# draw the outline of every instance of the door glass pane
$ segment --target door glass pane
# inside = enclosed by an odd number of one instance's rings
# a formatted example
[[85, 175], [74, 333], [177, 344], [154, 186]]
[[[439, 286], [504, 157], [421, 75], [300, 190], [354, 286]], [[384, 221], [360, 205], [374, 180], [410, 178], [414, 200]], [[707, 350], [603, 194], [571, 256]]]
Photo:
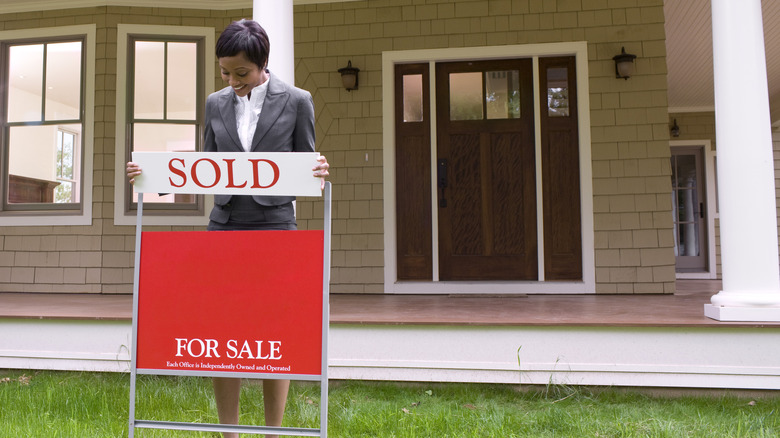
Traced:
[[[15, 126], [10, 128], [9, 149], [9, 184], [8, 203], [57, 203], [79, 202], [80, 164], [80, 124], [73, 125]], [[67, 187], [58, 189], [63, 183], [62, 174], [67, 175], [65, 183]], [[64, 139], [60, 134], [63, 130], [70, 135]], [[57, 193], [63, 194], [58, 199]]]
[[43, 64], [43, 44], [14, 46], [9, 48], [8, 106], [8, 122], [41, 121], [41, 108], [42, 98]]
[[676, 193], [678, 205], [678, 222], [692, 222], [696, 221], [699, 211], [699, 202], [696, 190], [688, 189], [678, 189]]
[[[133, 151], [174, 152], [188, 152], [195, 151], [196, 139], [196, 126], [186, 124], [148, 124], [136, 123], [133, 129]], [[176, 203], [183, 202], [194, 202], [194, 195], [170, 195], [159, 196], [145, 193], [144, 202]], [[137, 202], [137, 194], [134, 193], [134, 202]]]
[[672, 179], [674, 203], [675, 233], [675, 250], [676, 256], [699, 256], [701, 252], [700, 231], [701, 213], [702, 204], [698, 194], [696, 155], [690, 154], [681, 154], [672, 156]]
[[488, 119], [511, 119], [520, 118], [520, 100], [519, 71], [515, 70], [507, 71], [489, 71], [485, 73], [486, 110]]
[[176, 43], [170, 42], [168, 46], [167, 61], [167, 115], [168, 119], [187, 120], [196, 120], [196, 104], [197, 54], [197, 43]]
[[159, 42], [137, 41], [135, 45], [134, 102], [134, 119], [163, 119], [163, 114], [165, 77], [164, 72], [165, 65], [164, 50], [165, 43]]
[[46, 66], [46, 91], [45, 114], [46, 120], [75, 120], [79, 119], [81, 95], [81, 42], [66, 42], [64, 43], [52, 43], [47, 45]]
[[482, 83], [482, 72], [472, 72], [470, 73], [453, 73], [449, 75], [450, 107], [450, 120], [483, 120], [482, 92], [483, 88]]
[[679, 239], [677, 243], [679, 256], [697, 256], [700, 254], [699, 241], [698, 237], [699, 233], [698, 226], [700, 225], [696, 222], [692, 223], [679, 224]]
[[570, 115], [569, 106], [569, 99], [568, 68], [564, 67], [547, 68], [547, 91], [548, 117], [567, 117]]
[[674, 181], [674, 185], [679, 188], [695, 188], [697, 183], [696, 180], [696, 161], [694, 155], [678, 155], [676, 158], [676, 164], [675, 173], [676, 181]]
[[403, 106], [404, 110], [403, 117], [403, 122], [419, 122], [423, 121], [423, 91], [422, 74], [416, 74], [412, 75], [403, 75]]

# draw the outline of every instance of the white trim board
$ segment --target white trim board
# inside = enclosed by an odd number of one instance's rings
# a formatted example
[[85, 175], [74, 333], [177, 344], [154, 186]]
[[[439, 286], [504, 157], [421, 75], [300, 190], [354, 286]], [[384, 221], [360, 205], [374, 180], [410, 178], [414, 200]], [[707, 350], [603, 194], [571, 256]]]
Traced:
[[330, 378], [377, 380], [497, 383], [544, 385], [549, 384], [654, 387], [769, 389], [780, 389], [780, 352], [764, 348], [780, 340], [780, 330], [761, 328], [712, 328], [550, 327], [396, 326], [385, 325], [367, 326], [333, 325], [331, 329]]
[[[329, 378], [336, 379], [447, 382], [498, 383], [529, 385], [549, 384], [695, 388], [780, 389], [780, 350], [766, 347], [780, 343], [780, 328], [731, 328], [578, 327], [369, 325], [333, 324], [330, 328], [329, 357]], [[51, 320], [0, 318], [0, 368], [122, 372], [129, 372], [130, 321], [86, 320]]]
[[[579, 42], [497, 46], [473, 48], [449, 48], [382, 52], [383, 120], [384, 256], [385, 266], [384, 293], [431, 293], [435, 294], [470, 293], [560, 293], [564, 294], [581, 293], [595, 293], [595, 257], [590, 123], [588, 53], [587, 42]], [[438, 281], [437, 270], [437, 231], [436, 208], [432, 213], [434, 267], [433, 282], [397, 282], [396, 255], [395, 160], [394, 84], [394, 66], [399, 63], [428, 62], [432, 70], [436, 62], [464, 60], [480, 60], [510, 58], [533, 58], [535, 68], [539, 56], [576, 55], [578, 111], [579, 117], [581, 223], [583, 258], [583, 281], [569, 282], [446, 282]], [[431, 74], [431, 93], [435, 95], [434, 79], [435, 75]], [[435, 128], [431, 127], [431, 143], [435, 145]], [[431, 99], [431, 112], [435, 115], [435, 99]], [[538, 81], [534, 80], [534, 93], [538, 94]], [[435, 167], [431, 176], [435, 179]], [[436, 161], [432, 160], [433, 168]]]
[[[34, 12], [48, 10], [55, 10], [111, 6], [138, 7], [169, 8], [217, 10], [249, 9], [253, 8], [253, 0], [70, 0], [65, 3], [61, 0], [2, 0], [0, 7], [0, 14], [7, 13]], [[293, 5], [300, 5], [326, 3], [339, 3], [357, 0], [293, 0]]]
[[123, 372], [128, 372], [130, 367], [131, 321], [93, 320], [77, 320], [61, 319], [45, 320], [10, 318], [0, 318], [0, 368], [65, 370]]

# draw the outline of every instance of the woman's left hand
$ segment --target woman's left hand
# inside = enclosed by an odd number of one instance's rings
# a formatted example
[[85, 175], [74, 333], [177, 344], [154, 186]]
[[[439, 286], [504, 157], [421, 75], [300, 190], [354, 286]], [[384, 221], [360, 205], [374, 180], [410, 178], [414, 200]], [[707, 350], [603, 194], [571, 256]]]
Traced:
[[324, 155], [319, 155], [321, 156], [317, 157], [318, 164], [312, 169], [314, 172], [313, 177], [321, 177], [321, 189], [324, 189], [325, 181], [324, 177], [329, 176], [329, 163]]

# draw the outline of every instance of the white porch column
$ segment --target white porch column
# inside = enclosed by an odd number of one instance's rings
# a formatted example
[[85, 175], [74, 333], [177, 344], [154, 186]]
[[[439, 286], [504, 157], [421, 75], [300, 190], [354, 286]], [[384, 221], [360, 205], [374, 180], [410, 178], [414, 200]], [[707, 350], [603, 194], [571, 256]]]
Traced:
[[712, 0], [712, 20], [717, 150], [717, 163], [720, 216], [723, 290], [711, 298], [712, 304], [705, 305], [705, 315], [713, 319], [733, 321], [780, 321], [780, 270], [779, 266], [773, 158], [761, 6], [761, 0]]
[[290, 85], [295, 85], [294, 70], [294, 40], [293, 17], [293, 0], [253, 0], [253, 20], [257, 21], [266, 31], [269, 36], [270, 48], [268, 67], [272, 73]]

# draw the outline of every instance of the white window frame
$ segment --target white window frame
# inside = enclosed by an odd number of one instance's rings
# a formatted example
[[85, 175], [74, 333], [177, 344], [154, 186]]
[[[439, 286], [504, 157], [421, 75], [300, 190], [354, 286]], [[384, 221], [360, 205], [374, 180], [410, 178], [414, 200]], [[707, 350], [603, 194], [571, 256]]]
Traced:
[[81, 207], [80, 212], [50, 210], [37, 212], [27, 211], [15, 211], [11, 214], [0, 215], [0, 226], [61, 226], [92, 225], [93, 202], [92, 191], [93, 183], [94, 125], [96, 44], [96, 25], [92, 24], [6, 31], [0, 31], [0, 41], [8, 41], [26, 39], [42, 40], [67, 36], [85, 36], [83, 48], [86, 58], [84, 87], [83, 118], [83, 151], [83, 165], [81, 179], [83, 187], [83, 196], [80, 203]]
[[[215, 28], [206, 27], [173, 26], [118, 24], [117, 37], [117, 71], [116, 138], [114, 193], [114, 225], [136, 225], [136, 212], [125, 212], [125, 190], [126, 178], [124, 170], [126, 165], [125, 159], [128, 145], [125, 143], [127, 123], [127, 70], [128, 55], [127, 50], [129, 36], [146, 35], [157, 37], [161, 36], [180, 37], [201, 37], [205, 38], [204, 96], [207, 96], [214, 91], [215, 66], [215, 57], [213, 50], [215, 43]], [[213, 206], [213, 196], [206, 196], [204, 202], [204, 211], [199, 215], [185, 214], [178, 215], [173, 212], [162, 215], [145, 215], [144, 220], [145, 225], [162, 225], [203, 226], [207, 225], [210, 211]], [[199, 102], [198, 105], [205, 105], [205, 102]]]
[[[595, 259], [590, 119], [588, 54], [587, 41], [576, 42], [419, 50], [382, 52], [383, 115], [384, 255], [385, 266], [384, 293], [405, 294], [464, 294], [487, 293], [514, 294], [540, 293], [553, 294], [595, 294]], [[431, 163], [432, 221], [433, 281], [397, 281], [395, 150], [394, 67], [398, 63], [428, 62], [431, 73], [429, 77], [431, 97], [436, 96], [434, 67], [437, 62], [518, 58], [533, 58], [536, 157], [541, 157], [540, 117], [538, 113], [540, 105], [540, 96], [538, 72], [539, 58], [547, 56], [575, 56], [576, 61], [579, 140], [581, 217], [583, 278], [579, 281], [544, 281], [543, 214], [537, 214], [539, 281], [440, 281], [438, 277], [438, 222], [436, 202], [436, 155], [435, 97], [430, 100]], [[537, 158], [537, 211], [542, 212], [542, 180], [541, 163]]]

